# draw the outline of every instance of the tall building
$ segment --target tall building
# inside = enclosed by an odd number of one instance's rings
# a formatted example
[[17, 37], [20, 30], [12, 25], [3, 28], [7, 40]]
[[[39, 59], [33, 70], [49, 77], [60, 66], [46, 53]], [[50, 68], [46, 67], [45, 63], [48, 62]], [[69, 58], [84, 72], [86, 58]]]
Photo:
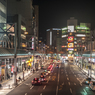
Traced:
[[[0, 28], [0, 32], [3, 32], [1, 28], [1, 27], [5, 27], [3, 26], [5, 25], [1, 24], [2, 23], [6, 23], [7, 19], [7, 10], [6, 12], [7, 4], [7, 0], [0, 0]], [[0, 47], [2, 47], [2, 36], [5, 34], [0, 34]]]
[[[50, 29], [45, 30], [47, 31], [47, 41], [46, 39], [47, 43], [47, 47], [50, 47], [48, 48], [47, 49], [48, 53], [51, 52], [55, 53], [58, 52], [59, 52], [60, 48], [60, 47], [57, 48], [58, 45], [59, 47], [59, 43], [61, 45], [60, 41], [61, 43], [60, 39], [61, 40], [60, 36], [61, 38], [61, 28], [52, 28]], [[58, 48], [59, 48], [59, 49], [58, 50]]]
[[8, 0], [7, 4], [8, 8], [7, 7], [8, 15], [8, 24], [10, 22], [14, 22], [12, 23], [16, 22], [17, 24], [17, 28], [18, 32], [17, 30], [18, 43], [18, 47], [19, 49], [24, 48], [28, 47], [27, 46], [27, 45], [30, 46], [29, 43], [26, 43], [26, 40], [29, 40], [27, 41], [31, 40], [32, 42], [32, 37], [34, 33], [33, 28], [32, 30], [33, 24], [32, 26], [33, 16], [33, 11], [32, 0]]
[[60, 53], [62, 50], [62, 53], [67, 54], [67, 56], [70, 58], [74, 58], [72, 57], [78, 54], [76, 53], [80, 52], [80, 56], [82, 51], [83, 52], [85, 49], [86, 51], [86, 46], [90, 40], [90, 23], [80, 23], [80, 25], [77, 24], [77, 19], [74, 19], [74, 17], [72, 17], [68, 20], [67, 21], [67, 26], [63, 28], [60, 28], [60, 32], [62, 33], [58, 33], [58, 29], [57, 28], [55, 32], [54, 29], [56, 28], [48, 29], [47, 30], [47, 45], [51, 47], [56, 47], [57, 52], [55, 53]]
[[8, 0], [7, 2], [8, 10], [7, 8], [8, 14], [8, 16], [14, 16], [15, 14], [19, 14], [23, 17], [25, 18], [27, 24], [26, 25], [26, 30], [28, 33], [29, 34], [33, 34], [32, 28], [32, 24], [33, 12], [32, 0]]
[[6, 6], [7, 8], [7, 0], [0, 0], [0, 23], [6, 23], [7, 15]]
[[34, 5], [34, 14], [36, 26], [36, 45], [38, 45], [38, 41], [39, 31], [39, 6], [38, 5]]

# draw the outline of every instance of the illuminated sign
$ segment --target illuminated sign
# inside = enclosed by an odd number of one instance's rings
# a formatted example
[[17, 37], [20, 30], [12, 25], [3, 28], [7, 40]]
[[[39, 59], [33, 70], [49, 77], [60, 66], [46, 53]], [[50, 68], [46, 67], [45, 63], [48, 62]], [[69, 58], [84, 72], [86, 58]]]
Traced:
[[67, 35], [62, 35], [62, 38], [67, 37]]
[[68, 43], [68, 48], [74, 47], [74, 43]]
[[74, 26], [68, 26], [68, 32], [74, 32]]
[[61, 29], [63, 30], [67, 30], [67, 27], [63, 28]]
[[74, 51], [77, 51], [77, 49], [74, 49]]
[[62, 46], [62, 48], [64, 47], [68, 47], [66, 46]]
[[68, 51], [73, 51], [75, 49], [71, 48], [68, 48]]
[[74, 37], [73, 36], [69, 36], [68, 38], [68, 42], [70, 42], [74, 41]]
[[87, 35], [83, 34], [77, 34], [74, 36], [81, 37], [85, 37]]
[[72, 51], [68, 51], [69, 54], [72, 54], [74, 52]]
[[72, 33], [68, 34], [71, 35], [72, 35]]
[[32, 37], [32, 49], [34, 49], [34, 37]]
[[50, 45], [52, 45], [52, 32], [50, 32]]

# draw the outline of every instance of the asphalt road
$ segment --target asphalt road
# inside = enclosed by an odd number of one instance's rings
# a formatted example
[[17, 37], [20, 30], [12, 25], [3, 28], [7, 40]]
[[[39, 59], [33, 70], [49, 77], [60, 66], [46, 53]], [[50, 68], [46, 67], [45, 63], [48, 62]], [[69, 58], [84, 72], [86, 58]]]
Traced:
[[31, 84], [31, 80], [35, 77], [39, 77], [41, 72], [43, 72], [43, 70], [40, 70], [34, 74], [19, 86], [17, 87], [8, 94], [6, 95], [95, 95], [95, 92], [90, 89], [89, 86], [82, 83], [83, 81], [86, 77], [76, 65], [74, 65], [71, 63], [67, 64], [69, 63], [62, 64], [60, 63], [56, 63], [60, 65], [60, 68], [59, 69], [55, 67], [56, 65], [54, 67], [53, 73], [52, 71], [51, 74], [45, 78], [48, 80], [45, 84], [44, 82], [41, 86], [32, 86]]

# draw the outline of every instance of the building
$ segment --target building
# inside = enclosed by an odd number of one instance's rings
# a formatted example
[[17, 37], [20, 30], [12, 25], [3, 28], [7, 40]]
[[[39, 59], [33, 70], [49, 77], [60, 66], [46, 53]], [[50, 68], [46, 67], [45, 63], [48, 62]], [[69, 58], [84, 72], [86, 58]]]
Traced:
[[[28, 45], [27, 45], [26, 35], [25, 35], [25, 32], [26, 32], [26, 21], [25, 18], [21, 16], [20, 14], [17, 14], [13, 16], [9, 16], [7, 17], [7, 23], [17, 23], [17, 47], [18, 49], [27, 49], [27, 47]], [[12, 40], [14, 39], [14, 36], [12, 36], [13, 34], [9, 38], [12, 43]], [[13, 48], [14, 47], [14, 41], [13, 44], [11, 44], [11, 47], [10, 48]], [[14, 31], [13, 31], [14, 32]], [[14, 34], [15, 35], [15, 34]]]
[[[30, 58], [33, 54], [33, 52], [27, 52], [29, 51], [24, 49], [26, 49], [26, 45], [28, 45], [28, 43], [26, 42], [30, 42], [29, 41], [25, 41], [30, 39], [31, 41], [31, 45], [32, 43], [32, 37], [34, 33], [34, 31], [32, 31], [33, 12], [32, 1], [33, 0], [0, 0], [0, 79], [2, 75], [4, 75], [4, 79], [7, 79], [7, 72], [10, 75], [15, 71], [13, 70], [15, 61], [14, 60], [15, 56], [14, 51], [15, 46], [16, 48], [14, 37], [15, 39], [15, 29], [17, 30], [16, 32], [17, 34], [17, 44], [16, 57], [17, 61], [16, 63], [17, 65], [15, 67], [17, 66], [17, 71], [20, 72], [24, 70], [26, 68], [26, 61], [29, 61], [27, 64], [32, 64], [33, 60], [31, 62], [30, 59]], [[13, 23], [17, 23], [17, 26], [16, 28], [15, 27], [16, 25]], [[25, 34], [28, 32], [28, 35]], [[8, 12], [8, 17], [7, 15]], [[35, 53], [36, 55], [36, 52]]]
[[[59, 52], [60, 48], [59, 45], [61, 45], [60, 41], [61, 43], [60, 39], [61, 40], [60, 36], [61, 38], [61, 28], [52, 28], [50, 29], [45, 30], [47, 31], [47, 41], [46, 39], [47, 43], [46, 41], [47, 45], [47, 52], [50, 53], [50, 52], [54, 53]], [[58, 50], [56, 50], [57, 48], [58, 45]]]
[[[76, 53], [80, 53], [81, 56], [81, 52], [82, 54], [85, 49], [86, 51], [86, 46], [87, 44], [90, 40], [90, 24], [88, 23], [80, 23], [80, 25], [77, 24], [78, 21], [76, 21], [78, 20], [73, 18], [75, 17], [71, 17], [68, 21], [67, 19], [67, 26], [63, 28], [60, 28], [60, 32], [62, 33], [58, 33], [58, 29], [55, 30], [57, 31], [53, 30], [56, 28], [48, 29], [47, 30], [47, 45], [54, 48], [54, 47], [58, 47], [56, 48], [57, 52], [55, 53], [62, 53], [67, 54], [68, 58], [71, 59], [76, 55], [78, 54]], [[50, 50], [53, 52], [51, 48]]]
[[32, 34], [33, 36], [32, 25], [33, 15], [33, 11], [32, 0], [8, 0], [7, 3], [8, 9], [7, 7], [8, 15], [9, 16], [13, 16], [17, 14], [19, 15], [20, 14], [25, 20], [27, 24], [26, 25], [26, 31], [28, 32], [28, 36], [27, 39], [29, 40], [31, 36]]
[[39, 6], [38, 5], [34, 5], [34, 14], [36, 26], [36, 44], [38, 47], [38, 42], [39, 30]]

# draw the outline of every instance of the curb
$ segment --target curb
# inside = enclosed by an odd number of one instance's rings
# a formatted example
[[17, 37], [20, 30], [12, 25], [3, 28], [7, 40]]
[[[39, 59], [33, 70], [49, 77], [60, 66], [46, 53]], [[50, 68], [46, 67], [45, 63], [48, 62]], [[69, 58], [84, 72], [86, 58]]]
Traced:
[[[76, 65], [81, 71], [82, 73], [88, 77], [88, 74], [82, 69]], [[92, 79], [95, 79], [95, 78], [94, 78], [91, 76]]]

